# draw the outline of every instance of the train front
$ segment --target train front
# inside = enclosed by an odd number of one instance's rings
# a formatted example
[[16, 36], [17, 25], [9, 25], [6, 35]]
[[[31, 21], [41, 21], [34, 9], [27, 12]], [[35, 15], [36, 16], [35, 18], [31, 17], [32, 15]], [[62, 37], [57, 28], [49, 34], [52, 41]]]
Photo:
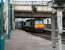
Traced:
[[35, 28], [37, 32], [43, 32], [43, 31], [45, 27], [43, 17], [39, 16], [35, 19], [34, 25], [34, 29]]

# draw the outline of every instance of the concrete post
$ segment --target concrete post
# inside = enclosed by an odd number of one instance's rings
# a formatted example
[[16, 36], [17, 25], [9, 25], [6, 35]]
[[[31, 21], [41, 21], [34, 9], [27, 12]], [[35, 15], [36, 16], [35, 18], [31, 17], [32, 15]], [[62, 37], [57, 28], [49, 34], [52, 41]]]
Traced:
[[58, 45], [57, 43], [58, 47], [58, 50], [62, 50], [62, 42], [61, 38], [62, 30], [62, 9], [58, 9], [57, 12], [57, 20], [58, 32]]
[[51, 35], [52, 45], [53, 49], [56, 50], [56, 38], [55, 27], [55, 18], [52, 14], [51, 21], [51, 25], [52, 31]]

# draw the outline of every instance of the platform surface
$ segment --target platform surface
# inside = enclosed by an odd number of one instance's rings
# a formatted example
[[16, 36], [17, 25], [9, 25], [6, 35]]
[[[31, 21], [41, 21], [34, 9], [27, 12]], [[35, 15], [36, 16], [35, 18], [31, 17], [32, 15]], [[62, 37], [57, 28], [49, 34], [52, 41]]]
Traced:
[[[10, 40], [6, 40], [5, 49], [6, 50], [53, 50], [52, 46], [52, 42], [43, 38], [38, 37], [33, 35], [21, 30], [16, 30], [12, 32], [12, 39]], [[63, 45], [63, 50], [65, 49], [65, 45]]]

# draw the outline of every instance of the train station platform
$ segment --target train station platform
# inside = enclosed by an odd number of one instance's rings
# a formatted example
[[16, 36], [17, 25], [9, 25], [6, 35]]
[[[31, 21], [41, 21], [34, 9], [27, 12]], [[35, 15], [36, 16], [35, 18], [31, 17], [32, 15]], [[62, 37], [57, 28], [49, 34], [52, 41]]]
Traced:
[[[12, 32], [12, 39], [10, 40], [6, 40], [5, 49], [6, 50], [53, 50], [52, 47], [52, 42], [43, 38], [38, 37], [33, 35], [21, 30], [16, 30]], [[64, 48], [65, 48], [65, 47], [64, 46]]]

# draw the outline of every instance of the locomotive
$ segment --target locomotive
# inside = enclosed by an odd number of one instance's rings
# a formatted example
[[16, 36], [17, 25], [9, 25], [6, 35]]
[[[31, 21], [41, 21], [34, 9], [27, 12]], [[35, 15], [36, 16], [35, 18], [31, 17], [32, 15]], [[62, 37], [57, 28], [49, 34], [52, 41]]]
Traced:
[[[28, 18], [24, 21], [19, 19], [19, 17], [17, 21], [16, 20], [16, 24], [15, 24], [17, 29], [28, 30], [26, 31], [37, 32], [44, 32], [46, 28], [47, 29], [51, 29], [51, 20], [50, 19], [52, 18], [42, 18], [38, 17], [36, 18], [29, 18], [31, 19]], [[63, 17], [63, 29], [65, 29], [65, 23], [64, 20], [65, 22], [65, 17]], [[56, 27], [57, 29], [57, 24]], [[49, 20], [48, 21], [48, 19], [49, 19]], [[45, 22], [45, 20], [46, 20], [46, 21]]]
[[25, 30], [35, 32], [43, 32], [45, 27], [44, 23], [43, 18], [34, 18], [36, 19], [32, 19], [26, 20], [27, 21], [23, 24], [25, 25], [23, 26]]

